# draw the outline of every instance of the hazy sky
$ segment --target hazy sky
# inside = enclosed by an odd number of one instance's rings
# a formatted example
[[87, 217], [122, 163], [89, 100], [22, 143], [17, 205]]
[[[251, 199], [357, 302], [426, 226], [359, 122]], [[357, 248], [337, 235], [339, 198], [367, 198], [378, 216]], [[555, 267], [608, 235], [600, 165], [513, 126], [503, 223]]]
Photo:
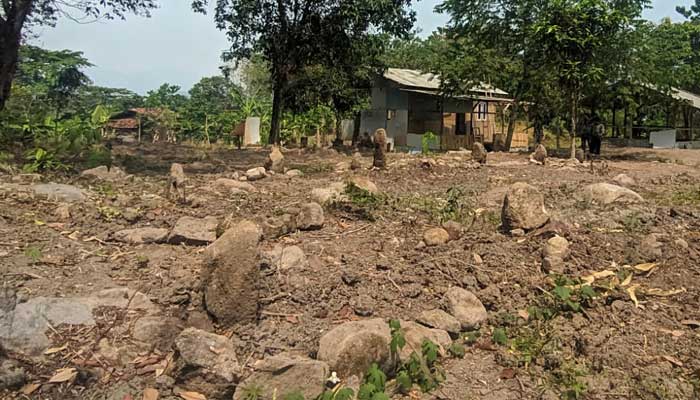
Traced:
[[[185, 91], [202, 77], [218, 74], [221, 51], [228, 46], [224, 33], [215, 28], [212, 17], [192, 13], [189, 0], [171, 0], [162, 2], [164, 6], [154, 11], [151, 19], [132, 17], [125, 21], [108, 21], [89, 24], [79, 24], [69, 20], [60, 20], [57, 28], [43, 28], [35, 44], [51, 49], [67, 49], [83, 51], [85, 55], [95, 66], [87, 71], [97, 85], [127, 88], [143, 94], [165, 82], [180, 85]], [[433, 13], [433, 8], [442, 0], [421, 0], [414, 7], [418, 14], [417, 26], [425, 36], [447, 21], [446, 16]], [[656, 21], [668, 15], [676, 19], [675, 6], [679, 4], [691, 4], [693, 0], [653, 0], [654, 8], [646, 12], [646, 17]]]

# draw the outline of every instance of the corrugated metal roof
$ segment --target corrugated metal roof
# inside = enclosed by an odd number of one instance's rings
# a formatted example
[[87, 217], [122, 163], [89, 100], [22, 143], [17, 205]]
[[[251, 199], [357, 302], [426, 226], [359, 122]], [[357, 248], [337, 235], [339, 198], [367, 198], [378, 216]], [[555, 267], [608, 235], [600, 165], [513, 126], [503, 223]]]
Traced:
[[[436, 91], [440, 89], [441, 82], [438, 75], [430, 73], [423, 73], [419, 71], [407, 69], [389, 68], [384, 74], [384, 78], [388, 79], [401, 85], [415, 88], [432, 90]], [[487, 94], [500, 95], [508, 95], [508, 93], [492, 86], [483, 83], [478, 86], [476, 86], [469, 90], [471, 92], [479, 92]]]
[[690, 92], [684, 90], [673, 88], [671, 95], [674, 99], [688, 102], [691, 106], [697, 109], [700, 109], [700, 96]]

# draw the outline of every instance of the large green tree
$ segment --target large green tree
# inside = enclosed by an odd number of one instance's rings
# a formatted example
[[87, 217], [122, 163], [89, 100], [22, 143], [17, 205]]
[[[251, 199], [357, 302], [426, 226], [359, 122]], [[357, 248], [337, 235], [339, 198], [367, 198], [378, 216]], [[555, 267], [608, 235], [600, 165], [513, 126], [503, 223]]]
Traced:
[[12, 83], [17, 67], [20, 46], [24, 37], [26, 36], [28, 27], [39, 25], [54, 25], [60, 16], [66, 16], [74, 18], [123, 18], [127, 13], [148, 14], [148, 10], [156, 6], [155, 0], [12, 0], [3, 0], [0, 6], [0, 111], [4, 108], [5, 103], [10, 94]]
[[[378, 33], [400, 36], [408, 34], [416, 18], [413, 12], [409, 10], [410, 0], [217, 0], [215, 19], [219, 28], [226, 31], [232, 47], [223, 55], [227, 59], [245, 59], [256, 53], [261, 54], [270, 66], [273, 95], [273, 105], [269, 142], [279, 142], [280, 119], [284, 106], [284, 100], [295, 79], [309, 66], [319, 64], [329, 66], [340, 64], [357, 65], [352, 56], [355, 43], [361, 42]], [[202, 13], [206, 10], [207, 0], [194, 0], [193, 7]]]

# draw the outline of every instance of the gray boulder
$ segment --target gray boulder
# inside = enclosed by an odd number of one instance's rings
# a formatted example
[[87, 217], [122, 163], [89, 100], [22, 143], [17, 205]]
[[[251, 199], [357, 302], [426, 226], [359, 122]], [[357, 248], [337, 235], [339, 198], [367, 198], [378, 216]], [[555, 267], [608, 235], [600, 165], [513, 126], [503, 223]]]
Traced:
[[613, 179], [614, 182], [622, 186], [633, 186], [637, 183], [634, 179], [627, 175], [623, 173], [616, 176]]
[[616, 185], [605, 183], [597, 183], [586, 186], [583, 190], [583, 199], [588, 202], [603, 205], [607, 205], [615, 203], [639, 203], [645, 200], [637, 193], [629, 189]]
[[357, 187], [374, 195], [378, 194], [379, 190], [375, 183], [363, 176], [355, 176], [350, 179], [348, 183], [352, 184]]
[[461, 323], [456, 318], [442, 310], [439, 309], [429, 310], [422, 312], [418, 317], [416, 321], [428, 327], [443, 330], [448, 332], [451, 334], [459, 334], [461, 331]]
[[253, 374], [239, 384], [233, 396], [233, 400], [245, 400], [253, 388], [261, 390], [260, 399], [271, 399], [275, 397], [282, 399], [288, 394], [295, 393], [302, 394], [305, 399], [316, 399], [324, 390], [326, 380], [330, 374], [329, 367], [325, 362], [313, 360], [306, 358], [281, 355], [277, 355], [260, 361], [255, 364]]
[[221, 237], [209, 246], [204, 253], [205, 263], [202, 273], [202, 278], [206, 309], [222, 323], [231, 324], [242, 322], [252, 322], [257, 320], [258, 294], [257, 286], [259, 277], [258, 254], [258, 245], [262, 237], [262, 230], [253, 222], [244, 220], [224, 233]]
[[471, 292], [458, 287], [451, 287], [445, 294], [443, 300], [448, 312], [459, 321], [463, 329], [468, 330], [478, 328], [481, 324], [485, 323], [488, 318], [487, 312], [484, 306], [478, 298]]
[[266, 171], [264, 167], [255, 167], [257, 168], [253, 168], [246, 171], [245, 175], [248, 181], [254, 181], [262, 179], [266, 177], [267, 175]]
[[522, 229], [526, 231], [536, 229], [548, 222], [549, 216], [544, 205], [544, 196], [534, 187], [526, 183], [519, 182], [512, 185], [508, 190], [504, 198], [501, 217], [504, 228], [509, 231], [517, 229]]
[[371, 319], [359, 321], [347, 322], [336, 327], [321, 337], [318, 352], [318, 360], [327, 362], [331, 370], [336, 372], [341, 379], [346, 379], [354, 375], [362, 378], [372, 363], [376, 363], [382, 370], [387, 371], [391, 370], [393, 366], [390, 351], [391, 333], [388, 323], [381, 319]]
[[175, 347], [185, 365], [197, 368], [202, 368], [222, 379], [228, 382], [235, 382], [239, 380], [241, 369], [232, 342], [224, 336], [214, 334], [194, 328], [186, 328], [175, 340]]
[[168, 237], [168, 242], [172, 244], [185, 244], [195, 246], [208, 245], [216, 240], [216, 231], [218, 223], [217, 219], [214, 217], [197, 218], [186, 216], [179, 219]]
[[32, 189], [37, 197], [41, 197], [53, 201], [70, 203], [77, 202], [81, 202], [87, 199], [87, 197], [83, 190], [75, 186], [71, 185], [51, 183], [46, 184], [41, 184], [33, 185]]
[[451, 345], [452, 341], [447, 331], [439, 329], [432, 329], [418, 324], [414, 322], [401, 321], [401, 327], [404, 332], [404, 336], [407, 344], [399, 351], [399, 358], [401, 361], [405, 361], [409, 360], [412, 353], [421, 351], [421, 346], [424, 340], [428, 340], [439, 346], [441, 354], [444, 354], [446, 349]]
[[313, 230], [322, 228], [324, 221], [324, 215], [323, 208], [317, 203], [307, 203], [302, 206], [298, 215], [297, 214], [296, 222], [297, 228], [301, 230]]
[[118, 167], [113, 167], [109, 168], [106, 166], [98, 166], [98, 167], [82, 171], [81, 174], [82, 177], [90, 179], [106, 181], [117, 181], [125, 179], [127, 175], [123, 170]]

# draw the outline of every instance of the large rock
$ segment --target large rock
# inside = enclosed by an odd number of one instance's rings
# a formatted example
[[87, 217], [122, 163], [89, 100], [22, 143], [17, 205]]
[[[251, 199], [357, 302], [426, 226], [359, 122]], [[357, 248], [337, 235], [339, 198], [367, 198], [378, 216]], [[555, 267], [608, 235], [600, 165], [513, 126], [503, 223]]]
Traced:
[[426, 231], [423, 236], [423, 240], [427, 246], [436, 246], [441, 245], [446, 243], [450, 240], [450, 236], [447, 230], [440, 228], [433, 228]]
[[259, 275], [258, 256], [258, 245], [262, 237], [262, 231], [254, 222], [244, 220], [227, 231], [204, 251], [205, 265], [202, 272], [202, 278], [206, 307], [208, 311], [224, 324], [232, 324], [242, 322], [254, 322], [257, 318], [258, 299], [259, 295], [257, 287]]
[[308, 259], [302, 249], [297, 246], [288, 246], [283, 249], [281, 253], [279, 263], [279, 267], [281, 271], [285, 271], [293, 269], [299, 271], [297, 270], [301, 270], [306, 269], [309, 265]]
[[614, 203], [635, 203], [644, 202], [643, 198], [637, 193], [629, 189], [616, 185], [605, 183], [598, 183], [586, 186], [583, 190], [583, 197], [586, 201], [603, 205], [608, 205]]
[[459, 334], [461, 331], [461, 323], [456, 318], [442, 310], [437, 309], [422, 312], [417, 318], [417, 322], [429, 327], [446, 331], [452, 334]]
[[283, 400], [287, 394], [296, 393], [302, 394], [305, 399], [316, 399], [325, 389], [324, 385], [330, 373], [328, 365], [324, 362], [304, 358], [281, 355], [277, 355], [260, 361], [255, 364], [253, 374], [239, 384], [233, 396], [233, 400], [246, 400], [253, 387], [260, 390], [260, 399], [271, 399], [276, 397]]
[[404, 337], [406, 341], [406, 345], [399, 351], [399, 357], [401, 361], [407, 361], [414, 351], [420, 354], [421, 350], [421, 346], [424, 340], [428, 340], [439, 346], [442, 354], [444, 354], [444, 350], [448, 348], [452, 342], [447, 331], [439, 329], [432, 329], [418, 324], [414, 322], [401, 321], [401, 326], [404, 332]]
[[297, 228], [301, 230], [313, 230], [322, 228], [325, 219], [323, 209], [318, 203], [307, 203], [302, 206], [298, 215], [297, 214], [296, 222]]
[[485, 323], [488, 318], [487, 312], [484, 306], [478, 298], [471, 292], [458, 287], [452, 287], [445, 293], [444, 300], [447, 311], [459, 321], [463, 329], [467, 330], [474, 329]]
[[185, 244], [195, 246], [206, 245], [216, 240], [216, 231], [218, 223], [216, 217], [197, 218], [186, 216], [179, 219], [168, 237], [168, 242], [172, 244]]
[[318, 359], [329, 364], [331, 371], [335, 371], [342, 380], [354, 375], [362, 378], [372, 363], [376, 363], [382, 370], [387, 371], [391, 370], [393, 366], [390, 351], [391, 333], [388, 323], [381, 319], [372, 319], [360, 321], [347, 322], [336, 327], [321, 337], [318, 352]]
[[122, 230], [114, 233], [113, 237], [116, 241], [133, 244], [160, 243], [164, 242], [168, 237], [169, 232], [167, 229], [147, 227], [142, 228], [138, 228]]
[[31, 187], [37, 197], [47, 198], [49, 200], [69, 203], [76, 202], [83, 202], [87, 197], [83, 190], [75, 186], [63, 184], [50, 183], [46, 184], [38, 184]]
[[512, 185], [508, 190], [504, 198], [501, 217], [504, 228], [509, 231], [517, 229], [530, 230], [536, 229], [544, 225], [550, 219], [544, 205], [544, 196], [534, 187], [526, 183], [519, 182]]
[[378, 194], [379, 190], [377, 186], [372, 181], [365, 177], [361, 176], [353, 176], [349, 181], [349, 183], [357, 187], [374, 195]]
[[108, 181], [116, 181], [121, 180], [126, 178], [127, 174], [123, 170], [118, 167], [113, 167], [109, 168], [106, 166], [98, 166], [98, 167], [82, 171], [81, 176], [90, 179]]
[[534, 151], [531, 155], [531, 159], [539, 163], [544, 165], [548, 156], [547, 151], [544, 145], [540, 144], [538, 144]]
[[472, 147], [472, 160], [481, 164], [486, 164], [487, 160], [488, 153], [482, 143], [478, 142], [475, 142]]
[[284, 157], [278, 146], [273, 146], [265, 166], [267, 169], [279, 173], [284, 172]]
[[245, 174], [246, 178], [250, 181], [254, 181], [262, 179], [266, 177], [267, 175], [266, 171], [264, 167], [258, 167], [247, 170]]
[[297, 215], [286, 213], [280, 216], [262, 217], [256, 219], [263, 232], [264, 238], [269, 239], [275, 239], [288, 234], [295, 232], [297, 229], [296, 221]]
[[214, 334], [194, 328], [186, 328], [175, 340], [175, 346], [183, 362], [190, 367], [202, 368], [228, 382], [236, 382], [239, 378], [241, 369], [236, 356], [234, 347], [231, 341], [224, 336]]
[[179, 319], [171, 317], [155, 316], [145, 316], [137, 320], [134, 324], [132, 331], [132, 338], [138, 341], [146, 344], [149, 348], [152, 346], [161, 350], [165, 351], [171, 348], [174, 340], [182, 330], [182, 327]]
[[109, 306], [123, 309], [128, 306], [130, 310], [154, 311], [154, 307], [144, 294], [124, 288], [115, 288], [98, 292], [88, 297], [82, 298], [59, 298], [39, 297], [17, 304], [14, 299], [14, 293], [8, 290], [0, 291], [0, 343], [0, 347], [33, 356], [38, 355], [52, 344], [46, 334], [49, 329], [63, 324], [72, 325], [95, 326], [95, 321], [92, 313], [95, 308]]

